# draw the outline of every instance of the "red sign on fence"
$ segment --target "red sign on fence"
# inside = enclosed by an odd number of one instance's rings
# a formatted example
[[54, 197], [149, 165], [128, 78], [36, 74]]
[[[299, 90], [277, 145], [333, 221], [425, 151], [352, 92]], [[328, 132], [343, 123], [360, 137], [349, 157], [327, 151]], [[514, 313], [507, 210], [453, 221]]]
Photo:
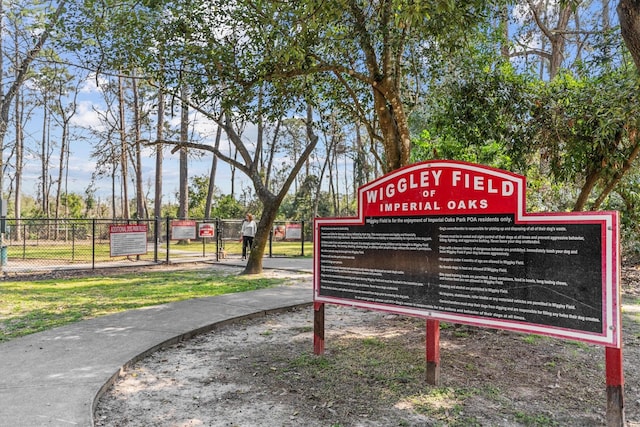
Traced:
[[214, 225], [210, 223], [203, 223], [199, 225], [199, 237], [214, 237], [215, 233], [214, 232]]

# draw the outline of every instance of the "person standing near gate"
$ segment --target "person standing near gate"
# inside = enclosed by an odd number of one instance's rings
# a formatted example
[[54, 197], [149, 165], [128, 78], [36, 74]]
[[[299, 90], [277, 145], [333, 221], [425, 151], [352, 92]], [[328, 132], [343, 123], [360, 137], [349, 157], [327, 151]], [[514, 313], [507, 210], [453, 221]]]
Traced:
[[247, 249], [251, 249], [256, 232], [257, 226], [255, 222], [252, 214], [248, 213], [247, 214], [242, 224], [241, 232], [242, 238], [242, 259], [246, 259], [247, 253]]

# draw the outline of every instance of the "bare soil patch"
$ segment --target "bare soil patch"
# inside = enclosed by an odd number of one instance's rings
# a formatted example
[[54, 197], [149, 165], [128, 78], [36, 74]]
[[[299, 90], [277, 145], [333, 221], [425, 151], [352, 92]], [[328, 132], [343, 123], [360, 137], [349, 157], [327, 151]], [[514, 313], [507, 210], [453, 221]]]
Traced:
[[[98, 400], [94, 423], [98, 426], [459, 426], [600, 426], [605, 424], [606, 398], [604, 351], [601, 347], [537, 336], [442, 323], [441, 340], [442, 383], [438, 388], [425, 383], [425, 320], [351, 308], [327, 305], [326, 310], [326, 353], [322, 356], [313, 355], [313, 311], [311, 307], [233, 324], [157, 352], [123, 371], [114, 385]], [[640, 271], [634, 267], [623, 270], [624, 306], [623, 310], [625, 387], [625, 411], [628, 427], [640, 427]], [[298, 286], [311, 286], [311, 277], [298, 277]]]

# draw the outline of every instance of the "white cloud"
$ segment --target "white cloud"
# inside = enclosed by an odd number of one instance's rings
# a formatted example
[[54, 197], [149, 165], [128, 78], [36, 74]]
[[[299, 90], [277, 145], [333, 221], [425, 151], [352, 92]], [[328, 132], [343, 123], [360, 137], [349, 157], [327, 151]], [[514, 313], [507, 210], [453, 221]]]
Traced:
[[96, 104], [90, 101], [80, 101], [77, 105], [77, 111], [71, 121], [72, 125], [81, 127], [87, 129], [100, 130], [104, 130], [104, 124], [101, 122], [100, 117], [96, 108]]

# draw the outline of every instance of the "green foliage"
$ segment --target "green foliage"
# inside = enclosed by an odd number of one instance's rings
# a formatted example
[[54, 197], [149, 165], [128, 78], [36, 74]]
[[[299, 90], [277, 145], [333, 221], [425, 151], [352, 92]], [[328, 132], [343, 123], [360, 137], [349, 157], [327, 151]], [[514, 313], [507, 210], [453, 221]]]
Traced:
[[616, 210], [620, 212], [621, 226], [621, 239], [623, 252], [628, 260], [632, 262], [636, 262], [640, 260], [640, 209], [637, 208], [640, 206], [640, 173], [635, 167], [624, 178], [616, 188], [615, 192], [610, 195], [605, 201], [602, 208], [608, 210]]
[[[515, 73], [509, 65], [481, 66], [482, 62], [454, 61], [462, 67], [456, 79], [446, 78], [433, 87], [433, 95], [418, 115], [413, 117], [413, 128], [421, 132], [414, 140], [413, 161], [441, 158], [475, 162], [518, 172], [526, 176], [528, 181], [528, 211], [565, 211], [575, 209], [582, 197], [590, 196], [585, 206], [621, 210], [627, 241], [638, 233], [637, 198], [637, 177], [629, 163], [638, 144], [637, 133], [640, 123], [639, 83], [634, 70], [605, 63], [599, 63], [598, 72], [561, 72], [552, 82], [544, 82], [533, 77]], [[615, 193], [607, 193], [612, 182], [617, 184]], [[640, 254], [640, 244], [634, 245]], [[476, 60], [484, 56], [476, 55]]]
[[65, 214], [64, 216], [70, 218], [83, 218], [84, 214], [85, 202], [82, 196], [74, 193], [64, 193], [61, 197], [61, 203], [63, 207]]
[[583, 174], [598, 169], [608, 169], [611, 176], [629, 154], [629, 145], [633, 143], [625, 133], [630, 129], [636, 129], [639, 125], [637, 112], [640, 106], [640, 99], [637, 95], [640, 88], [639, 83], [631, 71], [620, 69], [594, 77], [577, 78], [567, 73], [562, 73], [550, 83], [541, 86], [532, 115], [531, 125], [536, 128], [537, 137], [533, 142], [542, 151], [542, 156], [548, 159], [552, 173], [559, 179], [570, 181]]
[[[294, 195], [287, 195], [284, 199], [279, 210], [278, 218], [284, 220], [291, 220], [304, 221], [308, 224], [312, 224], [314, 216], [314, 205], [317, 201], [317, 211], [316, 216], [323, 217], [335, 216], [331, 208], [331, 204], [329, 194], [325, 192], [315, 195], [318, 178], [313, 175], [309, 175]], [[311, 226], [305, 228], [305, 239], [312, 240], [313, 230]]]
[[448, 80], [433, 89], [434, 94], [425, 108], [422, 116], [424, 128], [418, 138], [414, 140], [414, 149], [412, 155], [414, 161], [442, 158], [473, 162], [510, 170], [517, 166], [522, 167], [526, 153], [525, 141], [531, 139], [527, 122], [532, 100], [531, 85], [524, 76], [516, 75], [507, 64], [492, 70], [485, 69], [472, 71], [459, 80]]
[[201, 176], [194, 176], [190, 178], [190, 184], [188, 188], [189, 212], [190, 216], [200, 218], [205, 218], [205, 207], [209, 184], [209, 178], [206, 174]]
[[218, 198], [217, 198], [212, 211], [212, 217], [221, 218], [243, 218], [245, 214], [245, 208], [236, 200], [230, 195], [224, 195]]
[[[209, 186], [209, 175], [202, 175], [200, 176], [195, 176], [190, 179], [189, 194], [189, 216], [195, 218], [205, 218], [206, 199]], [[217, 190], [212, 197], [212, 204], [210, 218], [223, 218], [227, 219], [236, 218], [243, 218], [248, 208], [230, 195], [220, 195]]]

